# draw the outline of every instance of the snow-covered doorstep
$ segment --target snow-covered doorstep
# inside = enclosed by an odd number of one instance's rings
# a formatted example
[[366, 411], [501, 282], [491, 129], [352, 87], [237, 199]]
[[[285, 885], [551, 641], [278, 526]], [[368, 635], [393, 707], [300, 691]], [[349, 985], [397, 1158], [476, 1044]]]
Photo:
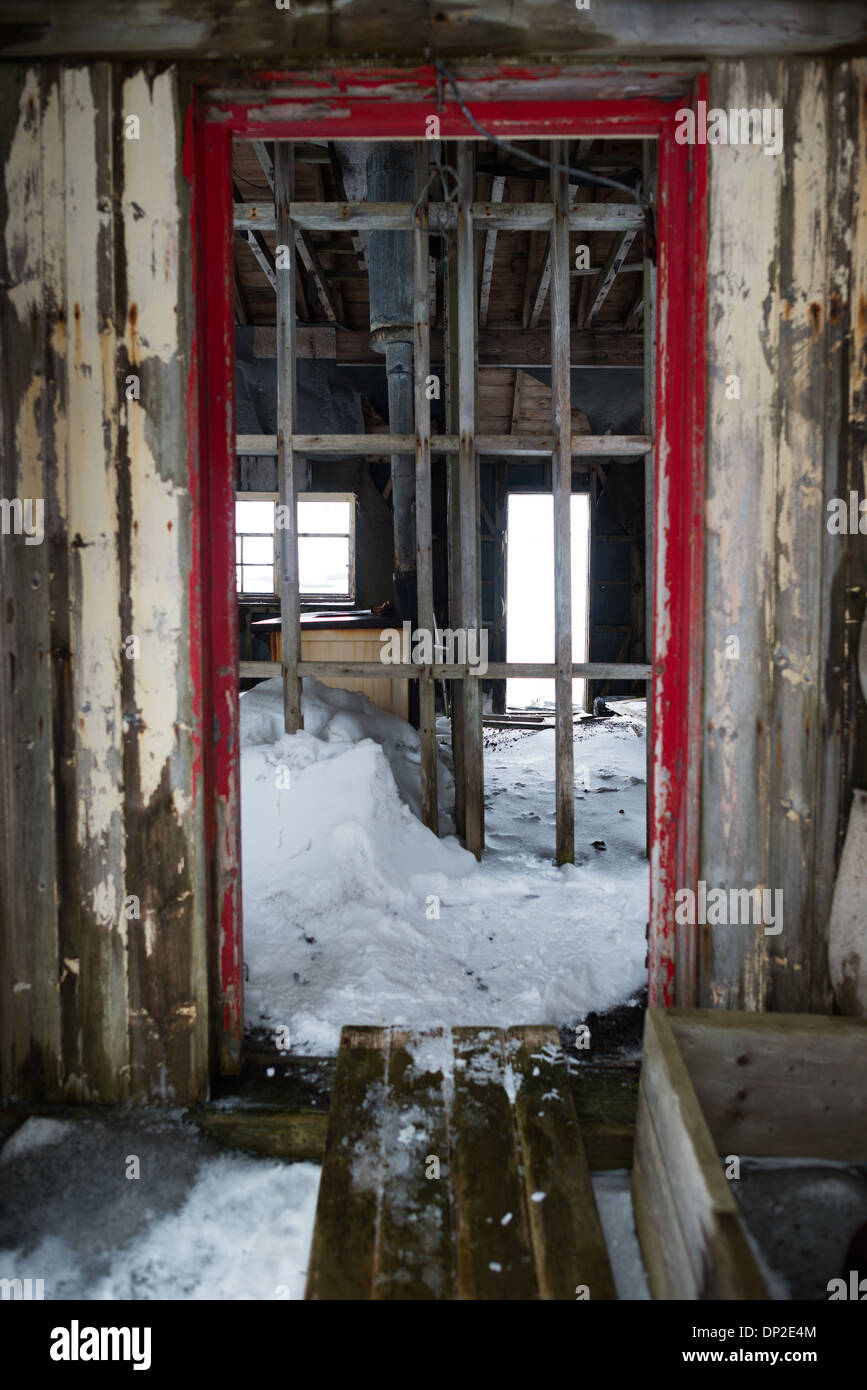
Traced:
[[[649, 877], [645, 854], [645, 737], [638, 724], [578, 726], [576, 737], [576, 866], [554, 866], [554, 735], [551, 729], [506, 743], [485, 758], [487, 852], [481, 865], [453, 837], [437, 839], [419, 821], [419, 738], [411, 726], [371, 705], [367, 698], [304, 680], [304, 732], [283, 734], [281, 681], [275, 678], [241, 696], [241, 742], [244, 947], [248, 1027], [288, 1030], [292, 1053], [334, 1053], [342, 1024], [493, 1025], [571, 1023], [629, 999], [644, 983]], [[441, 766], [440, 796], [445, 829], [454, 784]]]

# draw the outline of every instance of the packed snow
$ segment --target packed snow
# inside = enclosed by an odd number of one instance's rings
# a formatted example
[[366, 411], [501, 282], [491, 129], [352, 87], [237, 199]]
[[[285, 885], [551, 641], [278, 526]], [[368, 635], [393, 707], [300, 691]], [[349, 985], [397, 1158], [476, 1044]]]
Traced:
[[[319, 1166], [309, 1163], [290, 1164], [225, 1151], [176, 1113], [119, 1111], [103, 1120], [82, 1116], [73, 1121], [31, 1117], [0, 1148], [0, 1277], [43, 1279], [45, 1299], [195, 1299], [302, 1299], [320, 1175]], [[139, 1159], [138, 1176], [129, 1161]]]
[[458, 1025], [568, 1024], [626, 1001], [643, 986], [649, 881], [645, 845], [645, 734], [635, 719], [576, 725], [576, 864], [557, 868], [554, 862], [554, 731], [488, 733], [485, 758], [486, 852], [481, 864], [449, 833], [453, 782], [442, 737], [440, 773], [441, 839], [420, 822], [420, 737], [409, 724], [375, 707], [361, 694], [335, 690], [307, 678], [303, 684], [304, 730], [291, 736], [284, 733], [281, 679], [265, 681], [240, 697], [244, 942], [248, 1026], [269, 1031], [287, 1027], [293, 1053], [335, 1053], [343, 1024]]

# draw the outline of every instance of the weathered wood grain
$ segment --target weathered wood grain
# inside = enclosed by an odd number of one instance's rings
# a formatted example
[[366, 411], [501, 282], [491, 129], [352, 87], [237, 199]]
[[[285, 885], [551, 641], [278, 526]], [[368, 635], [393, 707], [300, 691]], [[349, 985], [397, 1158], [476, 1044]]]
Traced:
[[[462, 559], [460, 571], [460, 622], [467, 633], [480, 633], [482, 619], [479, 520], [479, 470], [476, 440], [476, 308], [474, 258], [474, 219], [471, 205], [474, 171], [473, 147], [466, 141], [458, 147], [457, 162], [460, 183], [456, 265], [457, 275], [456, 309], [458, 340], [457, 382], [458, 390], [458, 493], [457, 530]], [[464, 840], [468, 850], [481, 859], [485, 841], [484, 820], [482, 714], [482, 691], [479, 681], [463, 680], [457, 694], [463, 705]]]
[[504, 1086], [506, 1059], [501, 1029], [453, 1029], [455, 1080], [455, 1091], [452, 1109], [452, 1131], [458, 1283], [458, 1295], [461, 1299], [506, 1301], [537, 1298], [538, 1294], [525, 1203], [524, 1188], [519, 1175], [512, 1110]]
[[526, 1202], [541, 1299], [575, 1300], [580, 1285], [587, 1289], [591, 1301], [617, 1298], [586, 1157], [556, 1028], [524, 1027], [508, 1030], [505, 1051], [516, 1078], [515, 1115], [520, 1140]]
[[[708, 416], [703, 699], [704, 729], [701, 812], [701, 876], [709, 885], [768, 886], [772, 747], [772, 679], [778, 382], [777, 250], [779, 241], [782, 164], [755, 146], [717, 146], [710, 149], [708, 317]], [[767, 1000], [765, 941], [760, 929], [699, 927], [699, 1004], [760, 1009]], [[781, 87], [783, 69], [776, 59], [714, 63], [711, 73], [709, 104], [715, 107], [775, 107]], [[740, 399], [727, 399], [725, 382], [736, 375], [740, 383]]]
[[[55, 384], [52, 331], [57, 320], [56, 279], [62, 246], [57, 137], [61, 121], [57, 100], [46, 103], [48, 76], [14, 66], [6, 71], [0, 90], [0, 117], [7, 177], [0, 183], [0, 220], [6, 232], [0, 247], [0, 334], [4, 349], [0, 393], [0, 496], [37, 506], [29, 524], [39, 521], [38, 504], [43, 504], [44, 539], [38, 545], [24, 533], [0, 535], [0, 591], [3, 597], [3, 622], [0, 631], [0, 962], [0, 1099], [19, 1094], [51, 1098], [58, 1094], [61, 1045], [57, 984], [58, 949], [54, 779], [53, 712], [54, 692], [51, 623], [51, 556], [57, 541], [57, 511], [52, 487], [56, 471], [56, 406], [44, 378]], [[49, 202], [45, 185], [58, 201]]]
[[[111, 374], [117, 381], [117, 458], [110, 461], [117, 479], [119, 592], [107, 591], [119, 611], [122, 637], [138, 640], [133, 658], [119, 645], [123, 724], [114, 733], [122, 741], [125, 854], [124, 910], [117, 909], [127, 944], [127, 975], [121, 986], [129, 1001], [129, 1088], [132, 1094], [187, 1103], [205, 1095], [208, 1082], [208, 998], [204, 858], [194, 850], [204, 831], [204, 809], [193, 801], [195, 675], [184, 647], [192, 623], [188, 579], [194, 560], [185, 400], [192, 307], [184, 245], [190, 210], [180, 204], [175, 168], [183, 137], [175, 75], [137, 73], [111, 89], [111, 118], [115, 125], [134, 112], [142, 122], [139, 140], [122, 139], [113, 178], [120, 202], [115, 258], [124, 271], [116, 296], [119, 339]], [[140, 383], [138, 399], [122, 389], [133, 376]], [[71, 474], [86, 473], [77, 452], [70, 459]], [[85, 667], [81, 680], [86, 689], [91, 675]]]
[[364, 1103], [373, 1087], [384, 1097], [387, 1068], [388, 1033], [382, 1028], [345, 1027], [341, 1034], [341, 1050], [353, 1050], [352, 1066], [338, 1066], [330, 1105], [328, 1137], [309, 1261], [305, 1298], [367, 1300], [373, 1295], [375, 1267], [375, 1233], [380, 1205], [382, 1154], [373, 1105]]
[[[806, 1007], [814, 990], [827, 1006], [830, 1002], [827, 961], [813, 946], [814, 931], [827, 943], [827, 920], [819, 924], [814, 917], [814, 847], [820, 718], [822, 567], [826, 531], [824, 451], [827, 334], [826, 265], [828, 234], [828, 91], [822, 63], [788, 63], [782, 105], [792, 135], [784, 147], [778, 270], [776, 381], [779, 393], [774, 552], [772, 735], [768, 885], [783, 892], [784, 916], [782, 933], [767, 938], [769, 1002], [774, 1009], [789, 1010]], [[812, 979], [814, 970], [821, 970], [822, 981]]]
[[[423, 204], [413, 234], [414, 308], [414, 348], [413, 353], [415, 444], [415, 514], [417, 605], [419, 627], [423, 632], [434, 633], [431, 459], [431, 414], [427, 386], [430, 364], [429, 241], [426, 210]], [[434, 834], [438, 833], [437, 760], [435, 693], [433, 676], [427, 670], [419, 676], [419, 712], [421, 747], [421, 793], [423, 822]], [[424, 193], [427, 170], [427, 152], [423, 146], [416, 148], [416, 191], [418, 197]]]
[[698, 1300], [700, 1284], [680, 1222], [678, 1208], [672, 1189], [667, 1163], [659, 1142], [646, 1096], [641, 1093], [638, 1099], [631, 1188], [635, 1225], [650, 1289], [655, 1300]]
[[[374, 1298], [388, 1300], [450, 1299], [455, 1296], [456, 1264], [452, 1215], [450, 1141], [445, 1079], [451, 1064], [451, 1041], [440, 1029], [424, 1034], [391, 1029], [387, 1079], [386, 1157], [378, 1235]], [[430, 1176], [430, 1159], [439, 1159], [439, 1177]]]
[[[13, 0], [3, 0], [0, 9], [4, 53], [10, 56], [115, 55], [128, 57], [281, 60], [315, 55], [330, 60], [389, 54], [421, 60], [427, 49], [458, 59], [468, 54], [524, 57], [530, 53], [666, 57], [835, 51], [864, 43], [867, 33], [862, 7], [854, 0], [844, 0], [831, 9], [800, 0], [766, 0], [760, 8], [746, 0], [731, 0], [722, 23], [713, 9], [682, 0], [638, 10], [626, 0], [609, 0], [605, 7], [565, 11], [559, 0], [528, 0], [520, 10], [502, 0], [487, 0], [471, 8], [447, 5], [434, 11], [420, 0], [404, 0], [399, 6], [379, 0], [347, 0], [337, 12], [322, 3], [284, 10], [263, 8], [252, 0], [237, 0], [229, 12], [208, 0], [142, 0], [133, 8], [121, 0], [99, 0], [85, 11], [40, 0], [23, 11]], [[652, 74], [641, 91], [654, 90]]]
[[[646, 1016], [640, 1088], [650, 1116], [698, 1288], [699, 1298], [739, 1299], [768, 1296], [740, 1224], [736, 1202], [724, 1177], [709, 1129], [665, 1010], [650, 1008]], [[640, 1109], [636, 1139], [638, 1149], [642, 1122]]]
[[851, 1161], [867, 1159], [867, 1097], [864, 1080], [867, 1051], [867, 1023], [860, 1020], [798, 1014], [773, 1013], [752, 1015], [715, 1010], [672, 1010], [669, 1022], [717, 1150], [721, 1153], [813, 1157]]

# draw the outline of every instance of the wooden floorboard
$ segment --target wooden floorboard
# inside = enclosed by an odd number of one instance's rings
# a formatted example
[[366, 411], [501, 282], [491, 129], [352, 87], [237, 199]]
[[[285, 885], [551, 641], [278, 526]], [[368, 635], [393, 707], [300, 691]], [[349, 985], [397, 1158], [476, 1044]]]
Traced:
[[461, 1028], [415, 1032], [402, 1029], [345, 1028], [338, 1057], [306, 1294], [310, 1299], [575, 1300], [584, 1287], [592, 1300], [616, 1297], [566, 1067], [555, 1028], [510, 1029]]

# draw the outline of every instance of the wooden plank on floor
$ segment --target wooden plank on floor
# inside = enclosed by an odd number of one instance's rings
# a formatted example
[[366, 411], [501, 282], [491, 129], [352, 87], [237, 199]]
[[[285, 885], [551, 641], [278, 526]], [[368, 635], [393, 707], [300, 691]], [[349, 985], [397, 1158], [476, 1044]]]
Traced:
[[555, 1027], [521, 1027], [508, 1030], [506, 1052], [516, 1078], [515, 1113], [521, 1148], [528, 1216], [540, 1298], [574, 1301], [583, 1285], [591, 1300], [613, 1300], [617, 1296], [583, 1145], [558, 1034]]
[[377, 1163], [381, 1169], [381, 1155], [372, 1150], [378, 1145], [376, 1117], [367, 1097], [371, 1087], [386, 1085], [388, 1030], [374, 1027], [345, 1027], [342, 1031], [339, 1057], [329, 1116], [329, 1128], [311, 1248], [305, 1297], [309, 1300], [370, 1300], [374, 1285], [375, 1237], [379, 1202]]
[[457, 1028], [453, 1030], [454, 1070], [454, 1093], [452, 1112], [453, 1171], [457, 1252], [458, 1296], [464, 1300], [531, 1300], [538, 1297], [523, 1188], [519, 1174], [513, 1111], [505, 1087], [506, 1057], [502, 1030], [489, 1028]]
[[649, 1009], [646, 1014], [640, 1095], [646, 1100], [670, 1183], [681, 1226], [700, 1285], [699, 1297], [722, 1299], [767, 1298], [767, 1290], [741, 1227], [736, 1201], [725, 1178], [713, 1140], [665, 1009]]
[[384, 1137], [386, 1149], [374, 1297], [381, 1300], [447, 1300], [455, 1297], [456, 1274], [451, 1201], [451, 1171], [445, 1081], [451, 1070], [451, 1038], [441, 1030], [411, 1033], [393, 1028], [389, 1052]]

